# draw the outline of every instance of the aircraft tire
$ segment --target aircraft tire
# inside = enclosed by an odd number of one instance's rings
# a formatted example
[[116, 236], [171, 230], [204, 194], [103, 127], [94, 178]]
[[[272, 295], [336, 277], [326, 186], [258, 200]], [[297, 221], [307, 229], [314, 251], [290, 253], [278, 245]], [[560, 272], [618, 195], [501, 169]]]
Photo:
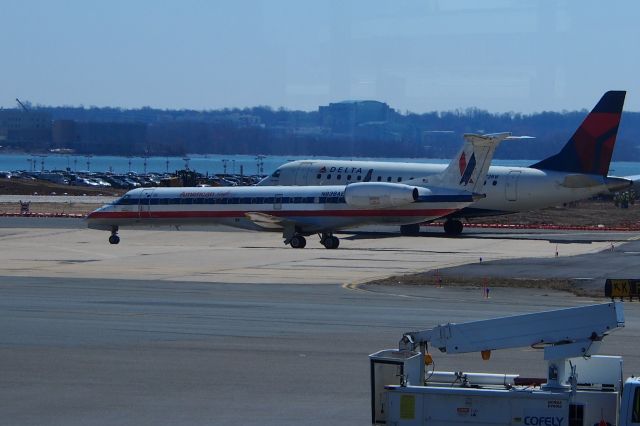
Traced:
[[109, 238], [109, 243], [113, 245], [115, 244], [119, 244], [120, 240], [119, 236], [115, 235], [111, 235]]
[[410, 224], [408, 225], [401, 225], [400, 227], [400, 231], [401, 235], [406, 236], [415, 236], [420, 234], [420, 224]]
[[340, 242], [338, 238], [334, 236], [331, 236], [324, 239], [323, 244], [324, 245], [326, 249], [337, 249], [339, 246], [339, 242]]
[[301, 249], [305, 247], [306, 245], [306, 240], [303, 236], [297, 235], [292, 238], [290, 242], [290, 246], [293, 248]]
[[464, 226], [462, 222], [460, 220], [454, 219], [450, 219], [452, 220], [446, 220], [444, 224], [444, 230], [447, 235], [453, 236], [457, 236], [461, 234], [463, 230]]

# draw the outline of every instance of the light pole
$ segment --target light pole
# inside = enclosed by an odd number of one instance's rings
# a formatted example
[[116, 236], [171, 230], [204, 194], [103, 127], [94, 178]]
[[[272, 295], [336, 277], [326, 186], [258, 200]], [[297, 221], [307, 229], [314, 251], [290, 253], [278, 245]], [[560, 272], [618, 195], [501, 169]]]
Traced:
[[258, 155], [254, 158], [256, 158], [257, 164], [257, 174], [262, 174], [263, 172], [263, 166], [264, 162], [263, 159], [267, 157], [263, 155]]

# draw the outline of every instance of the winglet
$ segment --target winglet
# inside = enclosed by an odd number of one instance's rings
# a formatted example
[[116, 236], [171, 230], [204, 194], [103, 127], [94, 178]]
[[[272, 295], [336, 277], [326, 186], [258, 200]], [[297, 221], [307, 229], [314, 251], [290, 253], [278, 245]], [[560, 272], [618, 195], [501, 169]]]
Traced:
[[608, 91], [602, 97], [598, 103], [588, 115], [560, 152], [530, 166], [532, 168], [573, 173], [594, 174], [604, 176], [608, 174], [625, 98], [626, 91]]

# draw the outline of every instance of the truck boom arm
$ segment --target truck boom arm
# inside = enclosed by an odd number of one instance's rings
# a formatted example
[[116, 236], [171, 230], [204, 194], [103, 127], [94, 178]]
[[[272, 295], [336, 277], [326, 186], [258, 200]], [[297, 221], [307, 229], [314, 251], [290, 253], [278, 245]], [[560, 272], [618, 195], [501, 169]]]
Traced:
[[613, 330], [625, 326], [622, 303], [613, 302], [601, 304], [505, 317], [457, 324], [453, 323], [442, 324], [427, 330], [405, 333], [400, 341], [399, 346], [400, 350], [415, 350], [419, 345], [430, 344], [443, 352], [452, 353], [476, 352], [539, 345], [545, 345], [545, 356], [546, 360], [583, 356], [587, 356], [596, 351], [598, 345], [593, 343], [601, 341], [604, 336]]

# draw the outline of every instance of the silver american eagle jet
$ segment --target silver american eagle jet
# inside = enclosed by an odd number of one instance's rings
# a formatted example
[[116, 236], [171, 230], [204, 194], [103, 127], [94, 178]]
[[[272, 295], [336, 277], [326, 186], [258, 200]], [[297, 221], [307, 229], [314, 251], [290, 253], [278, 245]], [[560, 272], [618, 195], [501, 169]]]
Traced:
[[[486, 177], [475, 190], [487, 196], [471, 205], [447, 215], [444, 225], [445, 233], [452, 235], [460, 234], [464, 228], [461, 219], [509, 214], [552, 206], [588, 198], [605, 192], [621, 190], [634, 183], [638, 185], [639, 176], [613, 177], [608, 175], [610, 163], [618, 130], [626, 91], [609, 91], [604, 94], [600, 100], [559, 153], [526, 167], [491, 166]], [[299, 160], [282, 165], [270, 176], [261, 181], [258, 185], [324, 185], [347, 184], [351, 182], [403, 182], [419, 176], [430, 178], [434, 174], [440, 173], [447, 166], [440, 164], [381, 162], [335, 160]], [[419, 224], [407, 224], [400, 227], [403, 234], [415, 234], [419, 232]]]
[[119, 228], [161, 225], [201, 225], [222, 224], [246, 229], [282, 232], [284, 242], [294, 248], [304, 248], [306, 244], [305, 236], [319, 234], [321, 243], [328, 249], [337, 249], [340, 240], [332, 234], [337, 230], [371, 224], [390, 224], [401, 225], [421, 223], [449, 215], [485, 196], [477, 191], [482, 188], [495, 149], [500, 142], [510, 136], [509, 132], [491, 135], [465, 135], [466, 143], [445, 170], [426, 179], [418, 177], [401, 182], [363, 182], [346, 185], [314, 186], [195, 187], [171, 188], [141, 188], [130, 191], [117, 200], [94, 211], [87, 216], [88, 228], [110, 230], [109, 243], [119, 244]]

